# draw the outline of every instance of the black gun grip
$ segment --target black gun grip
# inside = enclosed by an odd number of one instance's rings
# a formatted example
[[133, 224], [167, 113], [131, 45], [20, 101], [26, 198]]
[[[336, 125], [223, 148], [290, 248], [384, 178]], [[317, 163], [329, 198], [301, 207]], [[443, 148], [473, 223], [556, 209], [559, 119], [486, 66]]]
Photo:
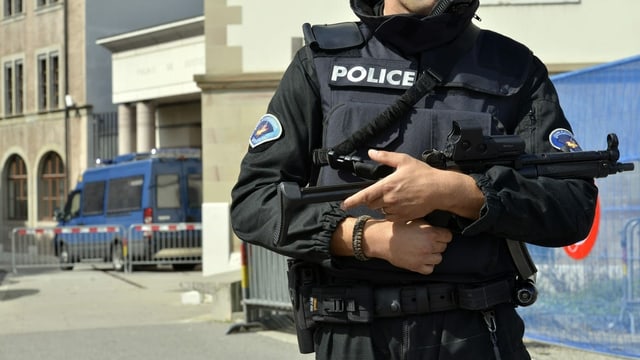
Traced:
[[369, 162], [359, 162], [353, 164], [353, 169], [355, 174], [360, 177], [365, 179], [374, 180], [380, 179], [392, 173], [396, 169], [389, 166], [381, 164]]

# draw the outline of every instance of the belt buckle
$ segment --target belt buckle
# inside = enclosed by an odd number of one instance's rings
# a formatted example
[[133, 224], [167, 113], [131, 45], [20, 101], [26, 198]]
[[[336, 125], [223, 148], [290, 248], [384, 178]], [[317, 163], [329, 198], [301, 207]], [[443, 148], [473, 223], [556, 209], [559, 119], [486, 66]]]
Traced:
[[333, 298], [327, 298], [323, 300], [322, 304], [323, 302], [324, 310], [328, 313], [341, 313], [345, 311], [344, 301], [343, 299]]

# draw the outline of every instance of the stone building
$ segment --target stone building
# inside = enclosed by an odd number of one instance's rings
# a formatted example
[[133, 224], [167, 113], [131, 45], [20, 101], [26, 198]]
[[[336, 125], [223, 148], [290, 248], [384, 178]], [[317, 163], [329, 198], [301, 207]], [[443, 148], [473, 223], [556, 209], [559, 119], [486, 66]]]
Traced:
[[[112, 100], [111, 59], [108, 49], [95, 43], [98, 38], [201, 15], [203, 11], [203, 0], [186, 0], [177, 2], [169, 0], [121, 0], [99, 1], [71, 0], [3, 0], [0, 12], [0, 62], [2, 69], [0, 76], [0, 231], [0, 244], [6, 244], [11, 229], [20, 226], [40, 226], [53, 225], [54, 209], [62, 207], [68, 190], [74, 186], [79, 175], [99, 157], [110, 157], [118, 154], [118, 138], [117, 133], [118, 109]], [[137, 147], [129, 144], [126, 150], [148, 150], [155, 145], [155, 130], [145, 129]], [[153, 118], [154, 104], [140, 105], [141, 119]], [[185, 122], [199, 122], [199, 113]]]

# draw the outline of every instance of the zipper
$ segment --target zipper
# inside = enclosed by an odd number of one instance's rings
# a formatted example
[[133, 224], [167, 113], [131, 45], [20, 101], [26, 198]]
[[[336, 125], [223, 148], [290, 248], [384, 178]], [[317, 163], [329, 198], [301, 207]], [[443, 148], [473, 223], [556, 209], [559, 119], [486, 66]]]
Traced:
[[409, 324], [407, 320], [403, 320], [402, 327], [402, 344], [401, 355], [401, 359], [407, 359], [407, 351], [410, 347], [410, 337]]
[[[534, 111], [533, 107], [529, 110], [528, 115], [530, 122], [529, 132], [529, 136], [533, 139], [535, 138], [536, 127], [537, 119], [535, 109]], [[535, 151], [538, 149], [531, 149], [531, 151]]]

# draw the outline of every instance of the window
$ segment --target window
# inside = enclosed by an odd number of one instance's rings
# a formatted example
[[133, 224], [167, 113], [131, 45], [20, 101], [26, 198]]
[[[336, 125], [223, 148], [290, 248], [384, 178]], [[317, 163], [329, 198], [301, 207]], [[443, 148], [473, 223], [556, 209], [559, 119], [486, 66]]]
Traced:
[[83, 202], [82, 209], [83, 215], [93, 215], [102, 214], [104, 211], [104, 205], [105, 183], [104, 181], [85, 183], [83, 191]]
[[23, 13], [24, 9], [23, 8], [23, 0], [3, 0], [4, 6], [4, 16], [5, 18], [18, 15]]
[[49, 85], [50, 109], [57, 109], [60, 102], [60, 89], [59, 78], [60, 80], [59, 71], [59, 57], [57, 53], [49, 55]]
[[156, 177], [156, 199], [158, 208], [180, 208], [180, 189], [179, 178], [177, 174], [163, 174]]
[[74, 192], [70, 197], [66, 206], [69, 207], [65, 209], [66, 213], [66, 215], [64, 219], [66, 221], [70, 220], [72, 218], [77, 217], [80, 215], [81, 197], [81, 193], [79, 192]]
[[129, 211], [142, 209], [142, 196], [143, 176], [136, 176], [130, 177], [109, 180], [108, 189], [107, 209], [108, 213]]
[[59, 57], [57, 52], [50, 52], [52, 53], [38, 55], [37, 59], [38, 77], [38, 109], [42, 111], [50, 109], [56, 109], [59, 107], [60, 99], [60, 90]]
[[10, 157], [8, 162], [7, 181], [8, 219], [13, 220], [27, 220], [28, 216], [28, 198], [27, 175], [25, 163], [22, 158], [16, 155]]
[[39, 181], [39, 188], [40, 192], [39, 199], [39, 220], [48, 220], [53, 218], [55, 210], [63, 208], [66, 195], [66, 177], [65, 168], [61, 158], [56, 153], [50, 152], [45, 155], [43, 159]]
[[4, 77], [4, 114], [7, 116], [24, 113], [24, 68], [22, 59], [19, 59], [14, 61], [8, 61], [4, 63], [4, 69], [3, 73]]
[[37, 60], [38, 64], [38, 92], [39, 106], [39, 110], [47, 110], [47, 77], [48, 79], [47, 70], [47, 59], [46, 55], [39, 55]]
[[38, 8], [43, 7], [49, 5], [55, 4], [59, 2], [59, 0], [37, 0], [37, 6]]
[[202, 201], [202, 174], [190, 174], [188, 177], [188, 194], [189, 200], [188, 198], [190, 208], [200, 208]]
[[13, 68], [11, 63], [5, 63], [4, 68], [4, 87], [5, 91], [4, 102], [5, 115], [13, 115], [14, 91], [14, 87], [13, 83], [14, 79], [13, 72]]
[[15, 88], [15, 114], [22, 114], [24, 111], [24, 66], [22, 60], [16, 60], [14, 64], [15, 64], [15, 80], [14, 84]]

